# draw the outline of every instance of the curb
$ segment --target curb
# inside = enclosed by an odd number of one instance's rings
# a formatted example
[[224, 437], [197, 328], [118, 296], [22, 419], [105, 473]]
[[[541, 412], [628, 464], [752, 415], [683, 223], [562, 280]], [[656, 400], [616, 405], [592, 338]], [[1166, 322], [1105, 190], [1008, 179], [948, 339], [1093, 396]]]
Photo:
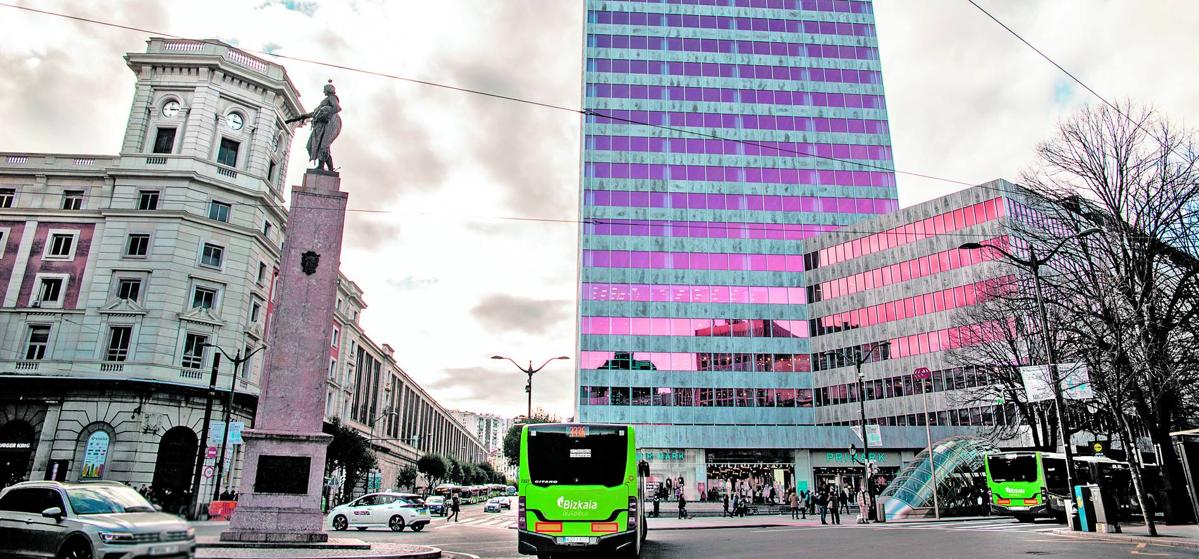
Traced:
[[951, 517], [939, 519], [931, 518], [932, 519], [923, 518], [911, 520], [888, 520], [885, 524], [907, 525], [910, 524], [937, 524], [954, 523], [973, 522], [995, 520], [1007, 519], [1011, 520], [1011, 517], [994, 516], [990, 517]]
[[1195, 549], [1199, 549], [1199, 540], [1175, 536], [1159, 536], [1155, 537], [1135, 535], [1127, 535], [1090, 532], [1079, 532], [1066, 529], [1056, 529], [1049, 533], [1059, 536], [1072, 537], [1076, 539], [1093, 539], [1111, 543], [1144, 544]]

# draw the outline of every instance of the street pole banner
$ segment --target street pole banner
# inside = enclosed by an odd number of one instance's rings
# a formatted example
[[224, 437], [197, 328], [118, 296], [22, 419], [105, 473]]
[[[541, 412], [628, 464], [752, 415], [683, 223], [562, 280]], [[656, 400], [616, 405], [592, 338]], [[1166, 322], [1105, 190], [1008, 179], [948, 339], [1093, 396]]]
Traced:
[[[1089, 379], [1089, 372], [1085, 363], [1064, 363], [1058, 365], [1058, 371], [1062, 393], [1064, 398], [1077, 400], [1092, 399], [1094, 395]], [[1052, 400], [1054, 396], [1050, 380], [1051, 376], [1048, 365], [1036, 365], [1020, 367], [1020, 371], [1026, 393], [1026, 401], [1033, 402]]]
[[[869, 438], [868, 445], [875, 448], [881, 447], [882, 443], [881, 430], [879, 425], [875, 424], [867, 424], [867, 434]], [[862, 436], [860, 427], [853, 425], [852, 429], [855, 435], [861, 440]]]
[[[220, 446], [224, 440], [225, 423], [221, 421], [210, 421], [209, 436], [208, 445]], [[239, 421], [233, 421], [229, 423], [229, 433], [227, 443], [229, 445], [238, 445], [243, 444], [242, 434], [245, 427], [245, 422]]]

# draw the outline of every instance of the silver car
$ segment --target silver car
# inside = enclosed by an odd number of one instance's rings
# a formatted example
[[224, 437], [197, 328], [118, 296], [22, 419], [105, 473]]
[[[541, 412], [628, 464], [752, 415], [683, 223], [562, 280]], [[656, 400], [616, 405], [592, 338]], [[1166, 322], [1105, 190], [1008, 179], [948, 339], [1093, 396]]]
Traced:
[[113, 482], [64, 483], [49, 481], [19, 483], [0, 491], [0, 557], [75, 559], [127, 559], [146, 557], [158, 559], [190, 559], [194, 558], [195, 540], [194, 531], [182, 518], [159, 512], [137, 492], [125, 485]]

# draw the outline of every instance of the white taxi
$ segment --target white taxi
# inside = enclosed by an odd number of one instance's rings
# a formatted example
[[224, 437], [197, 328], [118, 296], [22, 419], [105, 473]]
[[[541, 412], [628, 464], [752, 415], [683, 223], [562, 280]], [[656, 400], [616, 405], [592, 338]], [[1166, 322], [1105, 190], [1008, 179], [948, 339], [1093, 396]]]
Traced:
[[386, 527], [398, 533], [408, 526], [413, 531], [419, 532], [432, 520], [427, 508], [418, 494], [385, 492], [366, 495], [348, 503], [333, 508], [326, 518], [334, 530], [342, 531], [352, 527], [362, 531], [372, 527]]

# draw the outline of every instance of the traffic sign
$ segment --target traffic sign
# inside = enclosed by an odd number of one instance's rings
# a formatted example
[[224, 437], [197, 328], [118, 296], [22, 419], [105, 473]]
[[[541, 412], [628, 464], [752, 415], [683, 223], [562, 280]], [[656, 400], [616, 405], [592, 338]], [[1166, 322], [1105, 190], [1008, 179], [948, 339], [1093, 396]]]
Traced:
[[206, 449], [205, 457], [211, 459], [216, 458], [218, 454], [217, 447], [213, 446], [207, 446]]
[[1104, 445], [1100, 442], [1096, 442], [1093, 444], [1093, 448], [1094, 452], [1098, 453], [1102, 453], [1104, 449]]
[[926, 367], [921, 367], [913, 370], [913, 375], [916, 379], [921, 380], [926, 380], [931, 378], [931, 370]]
[[203, 469], [202, 474], [204, 478], [212, 478], [215, 474], [215, 468], [212, 466], [205, 466]]

